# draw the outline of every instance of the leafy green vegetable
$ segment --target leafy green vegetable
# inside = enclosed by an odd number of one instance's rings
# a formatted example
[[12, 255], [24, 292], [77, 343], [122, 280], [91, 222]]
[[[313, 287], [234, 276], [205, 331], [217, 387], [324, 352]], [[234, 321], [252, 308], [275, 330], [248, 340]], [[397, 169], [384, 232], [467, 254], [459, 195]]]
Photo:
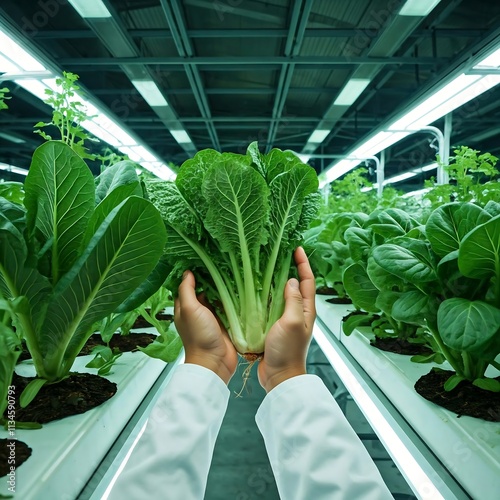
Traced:
[[319, 201], [318, 180], [314, 170], [300, 161], [294, 153], [275, 149], [265, 155], [260, 153], [256, 143], [251, 143], [246, 155], [219, 153], [213, 150], [201, 151], [182, 165], [175, 182], [151, 182], [147, 184], [150, 198], [161, 212], [167, 227], [167, 258], [175, 267], [166, 284], [167, 288], [176, 291], [183, 271], [190, 268], [196, 274], [197, 282], [217, 309], [220, 317], [228, 329], [231, 339], [240, 353], [263, 353], [266, 334], [284, 310], [284, 288], [290, 274], [292, 253], [302, 240], [301, 234], [316, 215]]
[[[96, 207], [96, 190], [94, 180], [83, 160], [66, 144], [56, 141], [43, 144], [35, 152], [25, 186], [25, 208], [0, 197], [0, 294], [6, 300], [17, 305], [14, 316], [31, 354], [38, 377], [23, 400], [29, 400], [44, 381], [55, 382], [67, 376], [75, 358], [92, 332], [94, 324], [111, 313], [126, 300], [135, 289], [143, 284], [156, 265], [163, 251], [166, 239], [164, 225], [158, 212], [150, 202], [132, 193], [137, 191], [123, 188], [123, 170], [134, 170], [130, 162], [124, 162], [112, 172], [115, 177], [100, 197]], [[103, 184], [97, 179], [98, 188]]]

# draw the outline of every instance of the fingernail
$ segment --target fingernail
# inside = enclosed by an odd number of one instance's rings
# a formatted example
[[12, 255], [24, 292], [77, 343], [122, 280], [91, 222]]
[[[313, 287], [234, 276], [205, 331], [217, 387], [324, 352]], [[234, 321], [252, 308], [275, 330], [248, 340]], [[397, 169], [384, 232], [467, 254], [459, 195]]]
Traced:
[[182, 276], [182, 280], [186, 279], [188, 275], [188, 271], [187, 270], [185, 271], [184, 272]]
[[292, 277], [289, 281], [291, 288], [295, 289], [299, 289], [299, 283], [297, 279], [293, 278]]

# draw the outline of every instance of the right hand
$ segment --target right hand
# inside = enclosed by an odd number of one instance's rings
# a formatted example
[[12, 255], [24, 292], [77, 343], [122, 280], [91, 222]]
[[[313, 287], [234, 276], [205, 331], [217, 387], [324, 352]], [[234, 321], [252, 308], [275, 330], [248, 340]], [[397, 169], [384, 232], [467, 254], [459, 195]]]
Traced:
[[284, 291], [285, 307], [283, 315], [271, 328], [266, 338], [263, 358], [260, 362], [258, 368], [258, 376], [261, 386], [268, 392], [282, 382], [295, 376], [306, 374], [306, 357], [309, 344], [311, 339], [313, 326], [316, 315], [315, 306], [315, 279], [303, 248], [299, 247], [294, 253], [294, 257], [298, 272], [300, 282], [293, 278], [288, 281]]

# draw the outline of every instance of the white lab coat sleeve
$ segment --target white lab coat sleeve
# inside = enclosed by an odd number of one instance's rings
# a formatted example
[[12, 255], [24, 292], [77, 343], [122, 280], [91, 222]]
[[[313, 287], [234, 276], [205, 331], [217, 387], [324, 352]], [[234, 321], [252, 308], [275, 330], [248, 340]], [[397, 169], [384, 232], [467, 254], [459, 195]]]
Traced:
[[345, 417], [334, 399], [320, 378], [314, 375], [302, 375], [290, 379], [280, 384], [267, 394], [256, 415], [256, 422], [263, 436], [276, 481], [281, 500], [341, 500], [352, 499], [377, 500], [393, 498], [383, 481], [379, 472], [365, 448]]
[[223, 381], [212, 371], [194, 364], [184, 364], [177, 367], [169, 383], [153, 408], [144, 431], [132, 452], [129, 459], [114, 485], [108, 498], [114, 500], [155, 500], [199, 500], [203, 499], [216, 439], [226, 411], [230, 393]]

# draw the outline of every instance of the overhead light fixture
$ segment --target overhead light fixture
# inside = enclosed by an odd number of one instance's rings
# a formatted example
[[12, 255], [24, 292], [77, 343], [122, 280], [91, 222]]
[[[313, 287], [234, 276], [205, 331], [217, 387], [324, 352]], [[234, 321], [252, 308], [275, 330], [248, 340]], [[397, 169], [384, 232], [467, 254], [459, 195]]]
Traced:
[[492, 68], [497, 69], [500, 65], [500, 49], [498, 49], [484, 59], [476, 64], [473, 68], [474, 69], [479, 69]]
[[353, 104], [369, 84], [371, 79], [351, 78], [344, 87], [339, 94], [333, 104], [336, 105], [344, 105], [344, 106]]
[[438, 168], [438, 164], [435, 162], [428, 165], [424, 166], [419, 169], [424, 172], [425, 172], [437, 169]]
[[6, 59], [12, 63], [17, 67], [25, 71], [36, 72], [42, 72], [47, 71], [44, 65], [24, 49], [8, 35], [0, 29], [0, 51]]
[[383, 181], [383, 185], [392, 184], [397, 183], [410, 178], [417, 176], [418, 172], [412, 171], [408, 171], [393, 177], [386, 179]]
[[9, 73], [16, 74], [21, 72], [22, 71], [20, 67], [16, 65], [11, 61], [2, 55], [0, 53], [0, 73]]
[[132, 83], [142, 96], [148, 104], [152, 107], [162, 107], [168, 106], [168, 103], [155, 82], [151, 80], [131, 80]]
[[44, 100], [48, 97], [45, 92], [48, 88], [42, 81], [34, 79], [20, 79], [18, 80], [14, 80], [15, 83], [29, 92], [39, 99]]
[[23, 139], [19, 137], [11, 135], [11, 134], [0, 132], [0, 138], [2, 138], [13, 143], [20, 144], [26, 143], [27, 142]]
[[407, 0], [401, 9], [398, 15], [407, 16], [426, 16], [436, 7], [440, 0]]
[[423, 188], [423, 189], [412, 191], [404, 194], [402, 197], [405, 198], [413, 196], [418, 197], [418, 196], [422, 196], [431, 190], [433, 188]]
[[311, 155], [303, 154], [297, 154], [298, 158], [304, 163], [308, 163], [311, 157]]
[[141, 159], [146, 161], [147, 162], [154, 162], [158, 161], [157, 157], [155, 156], [143, 146], [138, 145], [140, 146], [136, 146], [129, 148], [133, 151], [138, 154], [141, 158]]
[[9, 172], [14, 173], [25, 176], [29, 173], [27, 169], [23, 169], [15, 166], [3, 163], [0, 163], [0, 170]]
[[169, 130], [172, 135], [176, 141], [180, 144], [187, 144], [192, 142], [189, 136], [185, 130], [177, 130], [173, 129], [175, 130]]
[[69, 2], [80, 15], [81, 17], [86, 18], [107, 18], [112, 17], [111, 14], [105, 5], [101, 0], [68, 0]]
[[321, 143], [328, 136], [331, 131], [330, 129], [318, 129], [313, 131], [307, 142], [312, 143]]

